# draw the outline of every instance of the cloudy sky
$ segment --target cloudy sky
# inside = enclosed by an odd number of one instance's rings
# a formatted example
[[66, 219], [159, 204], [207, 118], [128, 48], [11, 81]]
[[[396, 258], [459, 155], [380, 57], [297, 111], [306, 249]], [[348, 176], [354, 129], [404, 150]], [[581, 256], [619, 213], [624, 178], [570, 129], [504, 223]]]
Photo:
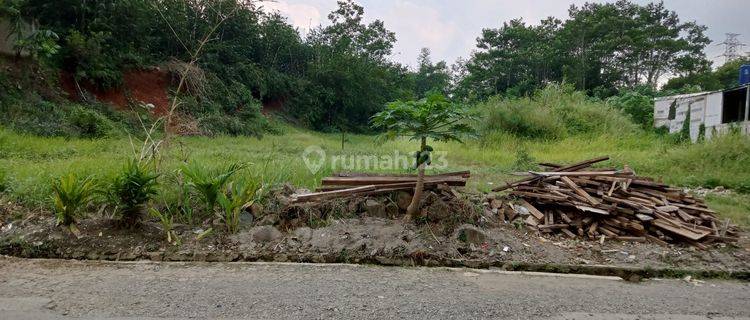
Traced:
[[[356, 2], [364, 6], [366, 20], [378, 19], [383, 20], [387, 28], [396, 33], [397, 39], [392, 58], [397, 61], [411, 66], [415, 65], [420, 48], [427, 47], [432, 51], [433, 61], [444, 60], [451, 63], [458, 57], [468, 57], [475, 45], [475, 41], [482, 28], [497, 28], [504, 22], [514, 18], [522, 18], [528, 23], [535, 23], [548, 16], [567, 18], [567, 10], [571, 4], [579, 5], [587, 1], [569, 0], [414, 0], [360, 0]], [[719, 56], [723, 51], [723, 47], [715, 44], [723, 42], [727, 32], [741, 33], [740, 40], [750, 44], [750, 23], [748, 23], [748, 0], [665, 0], [666, 7], [677, 12], [682, 21], [694, 20], [709, 27], [707, 34], [713, 42], [706, 50], [708, 57], [717, 62], [724, 62]], [[288, 17], [289, 21], [303, 32], [320, 24], [327, 25], [327, 14], [336, 8], [336, 0], [276, 0], [272, 2], [262, 2], [262, 6], [268, 10], [277, 10]], [[634, 0], [639, 3], [647, 3], [651, 1]]]

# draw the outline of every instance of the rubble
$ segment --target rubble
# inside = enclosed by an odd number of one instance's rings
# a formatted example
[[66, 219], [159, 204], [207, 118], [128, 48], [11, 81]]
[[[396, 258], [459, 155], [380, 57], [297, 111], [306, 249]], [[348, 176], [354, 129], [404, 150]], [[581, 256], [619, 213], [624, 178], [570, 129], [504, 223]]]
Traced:
[[497, 188], [493, 191], [510, 189], [511, 197], [517, 199], [498, 210], [501, 216], [509, 215], [509, 222], [518, 217], [530, 228], [549, 234], [561, 234], [571, 238], [585, 237], [596, 240], [610, 239], [639, 242], [649, 241], [664, 245], [668, 243], [686, 243], [701, 249], [714, 242], [736, 242], [739, 230], [727, 220], [723, 221], [717, 218], [714, 211], [708, 208], [702, 199], [648, 177], [639, 176], [629, 167], [619, 170], [612, 168], [589, 168], [593, 164], [604, 161], [609, 157], [601, 157], [570, 165], [542, 164], [552, 170], [545, 172], [529, 172], [530, 176]]

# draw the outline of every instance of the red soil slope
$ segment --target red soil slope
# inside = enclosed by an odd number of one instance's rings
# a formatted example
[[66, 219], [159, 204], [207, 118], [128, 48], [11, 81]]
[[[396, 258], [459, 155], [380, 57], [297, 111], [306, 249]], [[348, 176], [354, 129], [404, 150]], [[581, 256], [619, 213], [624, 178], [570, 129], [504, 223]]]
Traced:
[[[82, 88], [91, 93], [95, 96], [97, 100], [111, 104], [121, 109], [126, 109], [130, 103], [154, 104], [152, 113], [156, 115], [163, 115], [167, 113], [169, 108], [169, 99], [167, 91], [170, 83], [169, 75], [165, 72], [160, 70], [133, 70], [123, 73], [123, 84], [118, 88], [102, 90], [92, 84], [79, 82]], [[80, 99], [72, 75], [63, 72], [60, 82], [64, 90], [68, 93], [70, 98], [76, 100]]]

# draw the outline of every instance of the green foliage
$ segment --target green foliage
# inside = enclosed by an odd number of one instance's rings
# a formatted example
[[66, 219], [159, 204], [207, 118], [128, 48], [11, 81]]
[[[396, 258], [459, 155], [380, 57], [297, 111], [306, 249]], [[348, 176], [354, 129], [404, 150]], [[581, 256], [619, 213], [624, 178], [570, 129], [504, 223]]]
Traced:
[[223, 169], [209, 169], [204, 165], [194, 162], [190, 164], [182, 166], [181, 171], [187, 178], [188, 184], [191, 187], [203, 198], [207, 214], [211, 214], [224, 187], [229, 181], [234, 174], [247, 167], [247, 164], [239, 163], [233, 163]]
[[226, 188], [226, 192], [218, 194], [217, 202], [222, 209], [222, 213], [217, 213], [217, 216], [223, 221], [228, 233], [235, 233], [239, 230], [240, 218], [242, 211], [252, 205], [256, 199], [258, 188], [257, 184], [245, 183], [235, 183], [229, 182]]
[[55, 55], [61, 48], [56, 42], [60, 37], [55, 32], [48, 30], [34, 30], [31, 34], [24, 38], [18, 39], [14, 45], [14, 46], [19, 52], [23, 51], [28, 52], [31, 57], [36, 58], [42, 57], [48, 59]]
[[75, 223], [77, 218], [83, 216], [82, 210], [89, 204], [96, 190], [92, 177], [87, 177], [80, 179], [74, 174], [70, 174], [53, 180], [52, 185], [53, 194], [52, 198], [54, 205], [56, 219], [58, 225], [69, 226]]
[[522, 171], [526, 171], [534, 169], [537, 167], [536, 161], [528, 152], [525, 146], [520, 146], [516, 151], [516, 156], [515, 161], [513, 165], [514, 170]]
[[601, 98], [613, 95], [623, 88], [631, 88], [644, 84], [655, 88], [659, 78], [666, 74], [688, 74], [708, 69], [709, 63], [703, 50], [710, 41], [705, 35], [706, 27], [690, 22], [682, 22], [674, 11], [667, 9], [662, 2], [641, 5], [627, 0], [610, 3], [586, 3], [581, 6], [571, 6], [568, 20], [562, 21], [551, 17], [543, 20], [536, 25], [528, 25], [519, 19], [506, 22], [499, 28], [485, 28], [477, 41], [477, 50], [466, 65], [468, 73], [460, 82], [458, 91], [465, 98], [485, 98], [500, 94], [518, 97], [528, 94], [550, 82], [568, 81], [578, 89]]
[[78, 106], [72, 109], [66, 117], [71, 126], [77, 131], [80, 137], [87, 138], [100, 138], [105, 137], [113, 133], [115, 126], [110, 120], [98, 112], [89, 108]]
[[648, 95], [643, 94], [636, 91], [627, 91], [615, 96], [607, 99], [607, 103], [629, 115], [632, 121], [644, 128], [651, 128], [653, 124], [653, 97]]
[[490, 142], [496, 135], [504, 133], [521, 137], [536, 139], [560, 139], [570, 135], [587, 134], [626, 134], [635, 132], [637, 128], [630, 120], [619, 111], [600, 101], [589, 98], [580, 92], [574, 92], [569, 86], [552, 84], [543, 89], [536, 92], [533, 97], [519, 98], [505, 98], [495, 97], [484, 103], [479, 104], [477, 108], [481, 114], [479, 126], [480, 133], [485, 142]]
[[179, 237], [173, 229], [174, 225], [174, 218], [172, 214], [168, 211], [162, 212], [154, 208], [149, 208], [149, 214], [150, 216], [158, 219], [165, 233], [166, 239], [168, 243], [173, 243], [178, 246], [181, 242]]
[[433, 92], [423, 99], [416, 101], [397, 101], [388, 103], [385, 110], [374, 115], [371, 121], [373, 126], [385, 130], [385, 138], [395, 138], [401, 136], [408, 137], [413, 140], [429, 139], [446, 142], [453, 141], [460, 141], [463, 135], [473, 135], [474, 131], [468, 123], [474, 118], [465, 107], [451, 103], [446, 97], [439, 93]]
[[121, 217], [121, 221], [125, 226], [134, 227], [139, 223], [145, 212], [145, 205], [157, 192], [157, 178], [160, 175], [154, 172], [153, 164], [143, 161], [134, 160], [129, 161], [119, 174], [114, 180], [109, 191], [111, 197], [117, 205], [118, 213]]
[[450, 85], [451, 75], [444, 60], [434, 64], [430, 59], [430, 52], [428, 48], [422, 48], [418, 60], [418, 71], [414, 74], [415, 88], [415, 92], [416, 96], [421, 98], [431, 91], [436, 91], [444, 94], [448, 94]]
[[672, 78], [661, 88], [665, 95], [691, 93], [703, 91], [708, 91], [721, 90], [735, 87], [739, 85], [738, 81], [739, 69], [741, 65], [750, 63], [750, 60], [744, 59], [738, 59], [725, 63], [713, 71], [709, 70], [702, 70], [698, 72], [693, 72], [677, 77]]

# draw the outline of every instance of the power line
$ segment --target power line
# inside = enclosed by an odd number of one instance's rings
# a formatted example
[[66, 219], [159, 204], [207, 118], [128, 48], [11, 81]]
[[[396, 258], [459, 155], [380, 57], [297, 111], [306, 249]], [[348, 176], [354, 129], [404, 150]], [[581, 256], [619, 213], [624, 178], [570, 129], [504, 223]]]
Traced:
[[739, 34], [735, 33], [726, 33], [726, 38], [724, 42], [716, 44], [725, 46], [725, 51], [721, 56], [725, 58], [725, 63], [736, 59], [742, 58], [743, 54], [741, 53], [742, 49], [746, 44], [740, 42], [738, 39]]

